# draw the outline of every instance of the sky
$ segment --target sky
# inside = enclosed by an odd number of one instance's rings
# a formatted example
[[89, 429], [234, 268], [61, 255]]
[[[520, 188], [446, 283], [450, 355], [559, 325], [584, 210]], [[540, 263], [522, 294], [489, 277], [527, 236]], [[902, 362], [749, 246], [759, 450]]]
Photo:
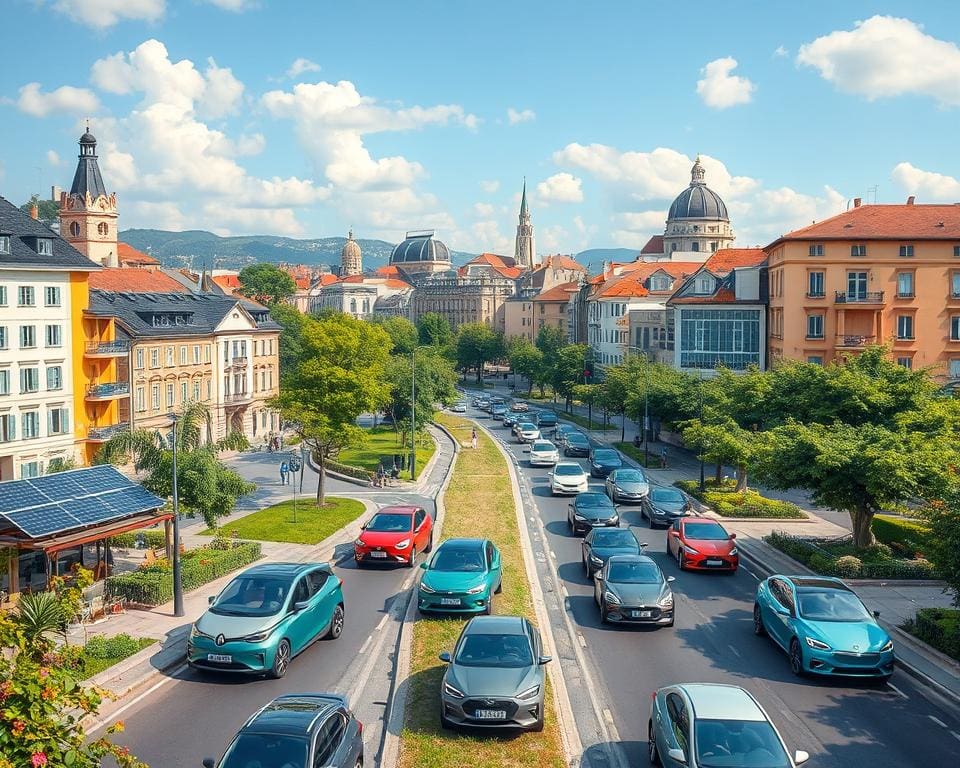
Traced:
[[399, 241], [406, 230], [433, 228], [452, 250], [512, 254], [520, 192], [525, 177], [539, 253], [572, 253], [591, 247], [640, 248], [651, 235], [662, 233], [669, 202], [687, 186], [693, 158], [701, 154], [708, 184], [725, 199], [739, 246], [763, 245], [792, 229], [843, 211], [856, 196], [868, 202], [960, 202], [960, 2], [771, 1], [658, 3], [654, 2], [365, 0], [2, 0], [5, 66], [0, 71], [0, 195], [18, 203], [72, 181], [79, 137], [89, 119], [107, 188], [118, 193], [121, 227], [311, 237], [343, 235]]

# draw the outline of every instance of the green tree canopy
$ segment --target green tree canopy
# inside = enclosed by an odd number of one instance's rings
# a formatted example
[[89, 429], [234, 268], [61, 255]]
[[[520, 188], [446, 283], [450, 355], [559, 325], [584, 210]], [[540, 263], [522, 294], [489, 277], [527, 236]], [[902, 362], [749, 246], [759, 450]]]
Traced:
[[960, 609], [960, 490], [952, 488], [944, 500], [935, 501], [922, 513], [930, 527], [930, 533], [924, 545], [924, 553], [935, 566], [940, 575], [953, 592], [953, 604]]
[[294, 307], [286, 304], [276, 304], [271, 309], [271, 316], [282, 328], [279, 339], [279, 361], [281, 386], [289, 373], [295, 370], [298, 362], [301, 358], [303, 353], [303, 343], [302, 339], [307, 317]]
[[[419, 347], [416, 352], [415, 427], [419, 432], [432, 419], [436, 404], [449, 405], [458, 400], [459, 394], [456, 389], [457, 375], [452, 363], [438, 350], [432, 347]], [[391, 396], [389, 408], [395, 424], [404, 426], [405, 431], [410, 422], [411, 412], [411, 380], [414, 368], [410, 355], [393, 355], [387, 365], [385, 375], [391, 386]]]
[[543, 353], [527, 339], [523, 337], [517, 337], [510, 340], [507, 351], [507, 357], [514, 371], [528, 380], [528, 394], [532, 389], [535, 382], [542, 387], [547, 383], [547, 377], [539, 376], [543, 368]]
[[452, 344], [454, 336], [449, 323], [445, 317], [438, 313], [429, 312], [419, 317], [416, 324], [419, 336], [420, 344], [433, 346], [446, 347]]
[[377, 322], [387, 333], [392, 341], [392, 353], [408, 355], [416, 349], [419, 339], [418, 328], [407, 318], [397, 316], [386, 318]]
[[477, 374], [477, 381], [481, 382], [483, 368], [486, 363], [500, 358], [504, 353], [502, 337], [493, 331], [490, 327], [483, 323], [469, 323], [459, 327], [456, 343], [456, 354], [458, 367], [465, 372], [471, 368], [476, 368]]
[[31, 212], [31, 207], [35, 202], [38, 207], [38, 220], [48, 226], [59, 220], [60, 205], [58, 201], [40, 199], [39, 195], [33, 195], [30, 200], [20, 206], [20, 210], [29, 215]]
[[240, 291], [243, 295], [263, 302], [271, 306], [278, 304], [296, 292], [296, 285], [292, 277], [285, 271], [270, 263], [259, 263], [243, 268], [239, 274], [239, 279], [242, 285]]
[[579, 383], [583, 383], [588, 347], [582, 344], [567, 345], [559, 349], [556, 355], [556, 361], [552, 368], [551, 383], [556, 393], [564, 397], [566, 406], [569, 410], [573, 393], [573, 387]]

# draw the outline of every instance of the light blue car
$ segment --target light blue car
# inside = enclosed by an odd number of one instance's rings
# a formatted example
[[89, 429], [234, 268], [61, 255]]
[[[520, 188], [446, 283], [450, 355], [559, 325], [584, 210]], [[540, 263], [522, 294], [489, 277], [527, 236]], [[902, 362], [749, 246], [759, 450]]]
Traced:
[[893, 642], [887, 633], [877, 622], [860, 600], [841, 580], [835, 578], [773, 575], [758, 584], [753, 614], [754, 632], [758, 635], [769, 635], [788, 655], [791, 670], [795, 675], [812, 674], [874, 678], [882, 682], [889, 679], [894, 669]]
[[193, 669], [246, 674], [265, 674], [280, 679], [286, 674], [291, 659], [303, 651], [315, 640], [322, 637], [334, 639], [340, 636], [344, 623], [344, 600], [340, 580], [327, 563], [266, 563], [249, 568], [231, 581], [216, 598], [210, 597], [210, 607], [191, 628], [188, 644], [188, 663]]

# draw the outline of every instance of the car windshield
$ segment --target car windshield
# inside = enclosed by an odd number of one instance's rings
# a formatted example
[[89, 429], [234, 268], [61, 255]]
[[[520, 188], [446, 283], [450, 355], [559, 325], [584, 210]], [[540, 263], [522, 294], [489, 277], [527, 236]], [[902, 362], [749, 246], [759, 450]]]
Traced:
[[525, 635], [470, 634], [465, 637], [455, 660], [457, 664], [475, 667], [522, 667], [531, 666], [533, 662], [532, 653], [529, 641]]
[[411, 530], [412, 524], [412, 515], [409, 513], [378, 513], [370, 520], [365, 529], [366, 531], [377, 532], [407, 532]]
[[790, 762], [781, 742], [770, 723], [762, 721], [714, 720], [697, 719], [695, 725], [695, 743], [697, 755], [697, 765], [703, 768], [723, 768], [730, 766], [749, 768], [789, 768]]
[[607, 530], [595, 530], [592, 541], [594, 547], [637, 547], [636, 539], [633, 534], [626, 530], [618, 529], [611, 529]]
[[555, 450], [555, 448], [552, 443], [548, 442], [535, 442], [532, 446], [532, 451], [543, 452], [547, 452]]
[[615, 451], [607, 449], [594, 450], [594, 461], [619, 461], [619, 456]]
[[661, 573], [657, 565], [651, 562], [613, 562], [610, 566], [608, 581], [623, 584], [656, 584], [662, 581]]
[[635, 470], [619, 470], [615, 476], [615, 481], [625, 483], [641, 483], [646, 482], [646, 479], [642, 472]]
[[307, 764], [309, 742], [304, 738], [294, 736], [252, 733], [241, 733], [234, 741], [219, 764], [221, 768], [305, 768]]
[[483, 555], [479, 549], [449, 548], [441, 548], [434, 557], [430, 565], [430, 570], [449, 572], [480, 572], [484, 570], [485, 566]]
[[579, 465], [571, 464], [558, 464], [554, 470], [556, 475], [565, 476], [574, 476], [583, 474], [583, 470]]
[[290, 587], [290, 580], [275, 576], [241, 575], [229, 583], [210, 608], [210, 612], [218, 615], [235, 616], [270, 616], [279, 612], [283, 606]]
[[816, 621], [852, 622], [868, 620], [871, 616], [857, 596], [851, 592], [843, 590], [829, 590], [807, 591], [802, 589], [798, 591], [799, 611], [801, 617]]
[[684, 528], [684, 531], [687, 538], [700, 540], [711, 541], [727, 540], [730, 537], [722, 526], [714, 522], [692, 523], [687, 523]]
[[570, 433], [567, 437], [567, 441], [571, 443], [577, 443], [588, 444], [587, 438], [581, 433]]
[[536, 430], [536, 426], [530, 423], [524, 422], [519, 425], [520, 429], [524, 431], [529, 431]]
[[668, 488], [658, 488], [651, 491], [651, 499], [653, 502], [670, 503], [675, 503], [679, 504], [684, 502], [684, 498], [682, 494], [679, 490]]
[[578, 507], [609, 507], [613, 505], [605, 494], [597, 493], [581, 493], [576, 498], [575, 502]]

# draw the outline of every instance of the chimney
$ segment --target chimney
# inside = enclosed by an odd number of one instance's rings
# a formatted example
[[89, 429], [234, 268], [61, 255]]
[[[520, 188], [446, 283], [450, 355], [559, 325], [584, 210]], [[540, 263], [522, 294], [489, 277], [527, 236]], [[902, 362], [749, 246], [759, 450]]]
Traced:
[[914, 205], [915, 201], [915, 195], [911, 195], [907, 198], [906, 205], [910, 206]]
[[854, 208], [858, 208], [861, 206], [862, 200], [861, 198], [857, 197], [858, 198], [854, 198], [853, 203]]
[[31, 218], [38, 221], [39, 215], [39, 210], [38, 205], [35, 200], [31, 203], [30, 212]]

